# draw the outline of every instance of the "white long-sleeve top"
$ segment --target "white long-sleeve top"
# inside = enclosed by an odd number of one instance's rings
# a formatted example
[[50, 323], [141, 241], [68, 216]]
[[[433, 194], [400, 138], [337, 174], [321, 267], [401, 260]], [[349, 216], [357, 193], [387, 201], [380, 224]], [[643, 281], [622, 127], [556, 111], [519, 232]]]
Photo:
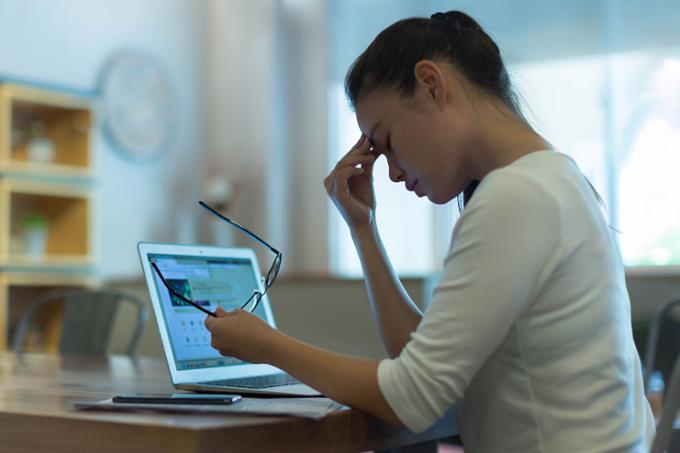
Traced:
[[458, 422], [466, 452], [644, 452], [653, 439], [654, 421], [643, 391], [640, 361], [632, 337], [630, 306], [620, 254], [600, 205], [583, 174], [568, 156], [554, 151], [538, 151], [526, 155], [507, 166], [490, 172], [482, 181], [456, 224], [440, 281], [418, 327], [398, 358], [381, 360], [378, 370], [379, 387], [393, 410], [408, 428], [417, 433], [426, 429], [456, 403]]

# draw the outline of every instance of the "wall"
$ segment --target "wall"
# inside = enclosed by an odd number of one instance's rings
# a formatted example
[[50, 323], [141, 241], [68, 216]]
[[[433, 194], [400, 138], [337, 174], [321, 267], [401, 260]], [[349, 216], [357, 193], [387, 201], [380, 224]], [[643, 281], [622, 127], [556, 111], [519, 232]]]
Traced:
[[[205, 158], [201, 83], [204, 61], [204, 3], [191, 0], [21, 0], [0, 0], [0, 77], [57, 85], [84, 91], [95, 91], [97, 78], [104, 62], [111, 53], [122, 48], [135, 48], [151, 52], [168, 68], [178, 97], [180, 122], [175, 142], [165, 157], [153, 163], [135, 164], [122, 157], [102, 136], [98, 128], [95, 139], [98, 198], [99, 204], [95, 219], [98, 233], [96, 240], [103, 278], [121, 278], [139, 275], [140, 269], [136, 249], [139, 240], [195, 240], [192, 216], [199, 215], [193, 204], [198, 195]], [[192, 169], [188, 178], [186, 168]]]
[[[372, 316], [363, 280], [350, 279], [285, 277], [277, 280], [269, 291], [272, 308], [280, 330], [296, 338], [333, 351], [372, 358], [380, 358], [386, 355]], [[656, 310], [673, 295], [680, 293], [680, 279], [676, 276], [639, 276], [629, 275], [626, 280], [633, 306], [633, 322], [640, 353], [644, 352], [646, 327]], [[148, 303], [150, 318], [141, 340], [139, 355], [162, 355], [162, 348], [147, 290], [143, 281], [119, 281], [116, 286], [137, 294]], [[436, 277], [402, 279], [403, 284], [416, 304], [422, 308], [429, 304], [431, 292], [436, 282]], [[113, 352], [123, 352], [130, 337], [133, 318], [130, 311], [122, 311], [117, 318], [111, 348]]]
[[[277, 328], [289, 335], [314, 345], [342, 353], [378, 359], [387, 356], [373, 320], [363, 280], [345, 280], [330, 278], [310, 277], [284, 277], [278, 279], [268, 292], [269, 298], [277, 324]], [[147, 301], [150, 317], [141, 339], [138, 354], [143, 355], [159, 356], [163, 354], [160, 338], [145, 284], [141, 281], [120, 281], [115, 286], [134, 293]], [[134, 317], [131, 310], [126, 309], [121, 311], [117, 317], [110, 351], [118, 353], [124, 352], [131, 335]], [[429, 302], [433, 281], [429, 278], [408, 278], [402, 280], [405, 287], [416, 304], [422, 308]]]
[[[269, 230], [267, 226], [267, 189], [269, 185], [268, 176], [275, 162], [269, 160], [274, 118], [272, 111], [277, 99], [274, 92], [275, 72], [276, 2], [272, 0], [251, 1], [237, 0], [212, 0], [205, 2], [207, 13], [205, 48], [207, 57], [205, 63], [205, 86], [209, 95], [205, 101], [208, 149], [211, 158], [205, 161], [205, 172], [209, 177], [222, 176], [239, 187], [233, 208], [227, 214], [269, 240]], [[257, 245], [244, 236], [237, 233], [233, 236], [237, 244], [247, 244], [255, 249]]]
[[[207, 173], [221, 172], [240, 188], [230, 215], [246, 226], [251, 228], [285, 255], [281, 273], [295, 272], [320, 273], [327, 271], [327, 200], [322, 181], [327, 171], [327, 47], [326, 30], [328, 21], [327, 0], [260, 0], [256, 1], [234, 0], [227, 1], [211, 0], [208, 4], [206, 82], [211, 95], [206, 101], [209, 148], [212, 157], [208, 162]], [[255, 248], [265, 269], [270, 264], [271, 254], [237, 232], [232, 239], [236, 244]]]

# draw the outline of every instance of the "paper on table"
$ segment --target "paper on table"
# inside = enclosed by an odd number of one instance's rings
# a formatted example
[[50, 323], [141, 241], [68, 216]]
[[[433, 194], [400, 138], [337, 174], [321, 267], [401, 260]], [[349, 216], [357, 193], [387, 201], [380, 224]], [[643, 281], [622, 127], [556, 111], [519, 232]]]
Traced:
[[74, 410], [93, 410], [139, 412], [157, 412], [219, 414], [240, 414], [275, 415], [284, 415], [300, 417], [318, 420], [333, 412], [347, 407], [329, 399], [321, 397], [315, 398], [244, 398], [240, 402], [230, 405], [202, 405], [190, 404], [186, 405], [176, 404], [148, 404], [126, 403], [115, 403], [110, 399], [94, 402], [73, 402]]

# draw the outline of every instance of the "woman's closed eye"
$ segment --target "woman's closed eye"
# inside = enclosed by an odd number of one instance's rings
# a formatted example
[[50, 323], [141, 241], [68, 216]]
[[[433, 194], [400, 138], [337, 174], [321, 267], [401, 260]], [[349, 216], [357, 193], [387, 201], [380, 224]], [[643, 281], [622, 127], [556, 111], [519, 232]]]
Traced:
[[381, 143], [377, 141], [372, 143], [371, 144], [370, 152], [377, 157], [385, 154], [392, 151], [391, 146], [390, 136], [387, 136], [385, 140]]
[[390, 138], [388, 135], [384, 141], [383, 141], [378, 145], [376, 144], [373, 149], [374, 152], [378, 155], [383, 154], [383, 155], [392, 151], [391, 149], [391, 145]]

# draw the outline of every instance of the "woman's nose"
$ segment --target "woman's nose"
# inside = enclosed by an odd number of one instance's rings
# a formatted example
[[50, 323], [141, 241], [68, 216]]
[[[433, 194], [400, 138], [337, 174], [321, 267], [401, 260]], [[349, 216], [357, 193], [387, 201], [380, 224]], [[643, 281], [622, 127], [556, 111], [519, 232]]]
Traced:
[[400, 182], [404, 180], [404, 173], [391, 159], [387, 159], [389, 174], [390, 179], [394, 182]]

